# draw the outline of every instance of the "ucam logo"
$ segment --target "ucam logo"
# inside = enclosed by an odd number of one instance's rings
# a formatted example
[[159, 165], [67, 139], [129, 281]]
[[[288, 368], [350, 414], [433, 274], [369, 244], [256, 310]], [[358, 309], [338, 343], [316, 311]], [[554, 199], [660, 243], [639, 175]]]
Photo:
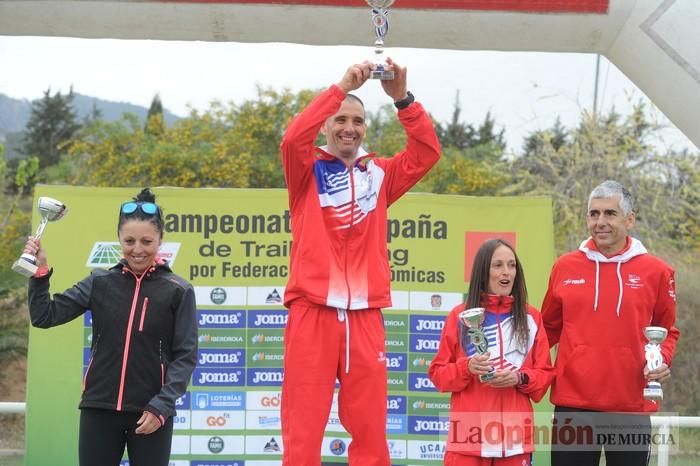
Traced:
[[243, 311], [210, 310], [197, 310], [198, 320], [198, 324], [199, 328], [243, 328], [245, 323], [243, 319]]
[[196, 368], [193, 373], [192, 382], [194, 386], [227, 386], [231, 385], [236, 386], [242, 386], [244, 382], [242, 369], [220, 369]]
[[245, 350], [239, 349], [221, 349], [217, 350], [211, 349], [200, 349], [198, 352], [198, 361], [197, 363], [199, 367], [230, 367], [243, 366], [245, 359]]
[[[118, 263], [123, 256], [121, 247], [119, 243], [114, 241], [106, 242], [98, 242], [94, 243], [93, 247], [86, 262], [86, 266], [92, 268], [108, 268], [113, 266]], [[166, 242], [161, 244], [158, 252], [157, 257], [167, 261], [171, 267], [174, 263], [180, 247], [180, 242]]]
[[437, 391], [434, 385], [429, 378], [423, 375], [411, 373], [409, 376], [409, 391], [428, 391], [433, 392]]
[[422, 441], [408, 440], [408, 453], [407, 455], [409, 459], [430, 460], [442, 460], [445, 452], [445, 442], [427, 441]]
[[247, 371], [247, 386], [281, 386], [283, 379], [283, 369], [265, 368], [266, 369], [250, 368]]
[[386, 361], [388, 370], [393, 371], [406, 371], [407, 367], [406, 358], [406, 354], [391, 353], [386, 354]]
[[418, 334], [410, 334], [410, 343], [411, 351], [418, 352], [437, 352], [439, 346], [440, 338], [439, 334], [432, 335]]
[[432, 435], [445, 434], [448, 432], [449, 424], [449, 420], [441, 420], [437, 417], [425, 416], [409, 416], [409, 434], [425, 434]]
[[410, 319], [412, 332], [423, 333], [441, 333], [445, 323], [444, 317], [436, 316], [412, 315]]
[[286, 326], [288, 315], [286, 311], [248, 311], [248, 328], [282, 328]]
[[406, 397], [404, 396], [389, 395], [387, 399], [387, 412], [393, 414], [406, 414]]

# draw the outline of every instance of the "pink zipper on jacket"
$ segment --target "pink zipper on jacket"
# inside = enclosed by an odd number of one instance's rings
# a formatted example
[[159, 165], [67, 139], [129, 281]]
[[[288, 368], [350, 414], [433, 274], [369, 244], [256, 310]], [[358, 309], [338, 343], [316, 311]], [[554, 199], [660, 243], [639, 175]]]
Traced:
[[145, 297], [143, 302], [141, 316], [139, 328], [139, 331], [142, 332], [146, 314], [147, 311], [148, 297]]
[[125, 379], [128, 362], [128, 358], [131, 340], [131, 334], [134, 321], [141, 281], [147, 272], [145, 272], [139, 277], [128, 268], [124, 267], [124, 269], [134, 275], [136, 280], [136, 284], [126, 334], [126, 340], [124, 349], [118, 396], [116, 410], [121, 411], [122, 407]]

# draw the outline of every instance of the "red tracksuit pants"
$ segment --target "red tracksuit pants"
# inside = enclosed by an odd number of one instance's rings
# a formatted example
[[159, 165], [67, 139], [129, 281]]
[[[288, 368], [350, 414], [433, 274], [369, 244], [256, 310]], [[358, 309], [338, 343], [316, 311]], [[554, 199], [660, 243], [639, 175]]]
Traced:
[[[349, 464], [353, 466], [391, 466], [386, 438], [387, 394], [387, 374], [383, 317], [380, 309], [346, 311], [297, 300], [291, 304], [284, 336], [284, 376], [281, 407], [283, 446], [283, 466], [320, 466], [322, 443], [333, 399], [336, 378], [339, 382], [338, 412], [341, 423], [352, 438], [348, 450]], [[330, 450], [323, 455], [333, 456]]]

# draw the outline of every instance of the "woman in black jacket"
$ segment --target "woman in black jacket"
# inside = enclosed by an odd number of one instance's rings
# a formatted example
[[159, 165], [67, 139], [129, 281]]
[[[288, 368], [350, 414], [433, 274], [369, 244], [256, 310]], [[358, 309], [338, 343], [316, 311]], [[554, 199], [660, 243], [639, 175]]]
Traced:
[[126, 445], [131, 466], [166, 466], [169, 461], [176, 399], [184, 394], [196, 363], [197, 343], [196, 307], [193, 286], [172, 272], [166, 262], [157, 257], [163, 234], [162, 210], [155, 202], [155, 195], [148, 189], [144, 189], [133, 200], [122, 204], [119, 211], [118, 234], [123, 256], [118, 264], [107, 270], [99, 269], [64, 292], [49, 295], [49, 279], [53, 272], [47, 265], [46, 255], [39, 242], [30, 237], [23, 251], [36, 256], [39, 269], [29, 282], [29, 309], [34, 327], [47, 328], [64, 324], [91, 310], [93, 334], [90, 360], [84, 378], [80, 410], [79, 458], [81, 466], [115, 466], [119, 464]]

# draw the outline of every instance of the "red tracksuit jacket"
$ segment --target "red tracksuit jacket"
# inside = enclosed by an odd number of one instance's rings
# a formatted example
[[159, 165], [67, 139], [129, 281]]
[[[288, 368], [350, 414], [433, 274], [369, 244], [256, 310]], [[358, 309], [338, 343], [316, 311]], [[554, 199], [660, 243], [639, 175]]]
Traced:
[[[527, 320], [530, 331], [526, 349], [520, 347], [513, 336], [511, 307], [514, 299], [509, 296], [485, 295], [481, 303], [486, 309], [483, 327], [489, 343], [489, 351], [493, 365], [497, 369], [525, 372], [530, 380], [527, 384], [508, 388], [495, 388], [480, 382], [477, 376], [468, 371], [468, 358], [475, 354], [475, 347], [469, 343], [465, 347], [460, 341], [460, 330], [459, 313], [465, 309], [464, 303], [452, 309], [444, 326], [438, 351], [431, 364], [428, 373], [431, 380], [440, 392], [452, 392], [450, 403], [450, 422], [446, 445], [447, 451], [471, 456], [490, 457], [508, 457], [533, 451], [533, 421], [531, 400], [536, 402], [542, 399], [554, 376], [546, 333], [543, 327], [540, 313], [528, 305]], [[495, 427], [503, 427], [503, 436], [494, 436]]]
[[301, 297], [317, 304], [346, 309], [386, 308], [391, 305], [389, 264], [387, 253], [387, 208], [420, 180], [439, 159], [440, 147], [431, 119], [420, 104], [416, 102], [398, 112], [398, 117], [406, 132], [408, 140], [405, 149], [391, 158], [381, 159], [363, 151], [350, 169], [342, 161], [314, 146], [315, 139], [324, 122], [338, 111], [346, 94], [334, 84], [317, 97], [289, 125], [281, 144], [284, 173], [288, 188], [293, 242], [290, 264], [290, 276], [285, 292], [285, 306]]
[[590, 238], [581, 244], [579, 250], [568, 253], [557, 260], [550, 275], [549, 286], [542, 305], [542, 316], [551, 346], [560, 343], [555, 365], [557, 373], [551, 392], [551, 400], [554, 405], [602, 411], [627, 412], [657, 411], [657, 404], [643, 398], [645, 355], [644, 347], [647, 342], [642, 329], [647, 326], [660, 326], [668, 329], [668, 335], [661, 347], [664, 362], [670, 367], [680, 332], [675, 326], [675, 290], [673, 269], [661, 260], [649, 254], [640, 241], [628, 237], [626, 249], [609, 259], [597, 250]]

